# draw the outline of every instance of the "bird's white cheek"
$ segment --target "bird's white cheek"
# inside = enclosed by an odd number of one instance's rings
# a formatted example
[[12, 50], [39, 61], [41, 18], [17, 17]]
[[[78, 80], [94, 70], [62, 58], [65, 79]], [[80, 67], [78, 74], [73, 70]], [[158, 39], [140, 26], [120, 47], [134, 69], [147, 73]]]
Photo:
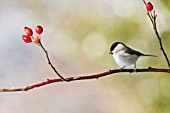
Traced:
[[115, 53], [119, 53], [122, 52], [120, 51], [125, 52], [121, 50], [126, 48], [125, 47], [125, 46], [121, 44], [118, 44], [114, 49], [112, 52]]

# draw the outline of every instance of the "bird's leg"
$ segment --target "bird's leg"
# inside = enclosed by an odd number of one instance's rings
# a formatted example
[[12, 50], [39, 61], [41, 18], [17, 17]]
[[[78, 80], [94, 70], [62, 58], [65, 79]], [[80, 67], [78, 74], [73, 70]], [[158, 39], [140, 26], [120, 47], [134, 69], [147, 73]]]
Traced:
[[136, 62], [134, 65], [134, 69], [133, 72], [137, 72], [136, 66]]
[[126, 66], [124, 66], [120, 68], [121, 73], [122, 71], [125, 67]]

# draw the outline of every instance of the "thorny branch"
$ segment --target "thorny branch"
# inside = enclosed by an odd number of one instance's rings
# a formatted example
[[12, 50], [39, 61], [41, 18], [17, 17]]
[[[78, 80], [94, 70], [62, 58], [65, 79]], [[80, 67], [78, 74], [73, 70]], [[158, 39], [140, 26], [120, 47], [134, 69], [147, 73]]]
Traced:
[[[160, 45], [160, 48], [167, 62], [169, 69], [170, 67], [170, 63], [167, 55], [163, 47], [161, 38], [158, 32], [157, 27], [156, 20], [157, 16], [155, 12], [155, 11], [154, 9], [153, 13], [149, 11], [147, 11], [147, 14], [151, 21], [153, 26], [154, 31], [156, 35]], [[145, 0], [143, 0], [144, 4], [146, 5], [146, 4]]]
[[[107, 76], [107, 75], [119, 73], [126, 72], [132, 73], [135, 70], [133, 69], [124, 69], [120, 71], [120, 69], [115, 69], [111, 70], [104, 72], [96, 74], [91, 75], [79, 76], [75, 77], [71, 77], [65, 78], [70, 81], [82, 80], [93, 79], [97, 79], [101, 77]], [[49, 84], [55, 83], [58, 82], [62, 82], [64, 81], [60, 78], [55, 78], [57, 79], [48, 79], [40, 83], [35, 84], [28, 86], [27, 86], [24, 88], [18, 88], [4, 89], [0, 89], [0, 92], [13, 92], [22, 91], [26, 91], [36, 88]], [[149, 68], [141, 69], [137, 69], [137, 72], [157, 72], [170, 73], [170, 69], [153, 68], [152, 68], [150, 66]]]

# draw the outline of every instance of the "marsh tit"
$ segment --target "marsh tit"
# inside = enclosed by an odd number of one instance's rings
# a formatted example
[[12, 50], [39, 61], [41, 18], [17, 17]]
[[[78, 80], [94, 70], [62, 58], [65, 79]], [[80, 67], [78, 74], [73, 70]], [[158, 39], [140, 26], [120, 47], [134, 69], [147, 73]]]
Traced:
[[130, 48], [124, 44], [120, 42], [115, 42], [115, 44], [114, 42], [110, 48], [110, 53], [108, 54], [112, 54], [113, 57], [116, 63], [120, 66], [120, 70], [121, 70], [127, 66], [133, 65], [134, 63], [134, 72], [136, 72], [136, 63], [139, 57], [144, 56], [149, 56], [156, 57], [158, 56], [148, 54], [144, 54], [135, 50], [134, 50]]

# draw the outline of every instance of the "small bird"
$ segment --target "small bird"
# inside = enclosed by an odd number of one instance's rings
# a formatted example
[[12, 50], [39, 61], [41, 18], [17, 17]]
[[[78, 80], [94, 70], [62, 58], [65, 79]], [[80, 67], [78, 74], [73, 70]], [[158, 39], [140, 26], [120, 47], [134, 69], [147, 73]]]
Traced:
[[120, 70], [121, 70], [127, 66], [133, 65], [134, 63], [134, 72], [136, 72], [136, 63], [139, 57], [144, 56], [149, 56], [156, 57], [158, 56], [148, 54], [144, 54], [138, 51], [134, 50], [130, 48], [124, 44], [120, 42], [115, 42], [115, 44], [114, 42], [110, 48], [110, 53], [108, 54], [112, 54], [113, 57], [116, 63], [120, 66]]

